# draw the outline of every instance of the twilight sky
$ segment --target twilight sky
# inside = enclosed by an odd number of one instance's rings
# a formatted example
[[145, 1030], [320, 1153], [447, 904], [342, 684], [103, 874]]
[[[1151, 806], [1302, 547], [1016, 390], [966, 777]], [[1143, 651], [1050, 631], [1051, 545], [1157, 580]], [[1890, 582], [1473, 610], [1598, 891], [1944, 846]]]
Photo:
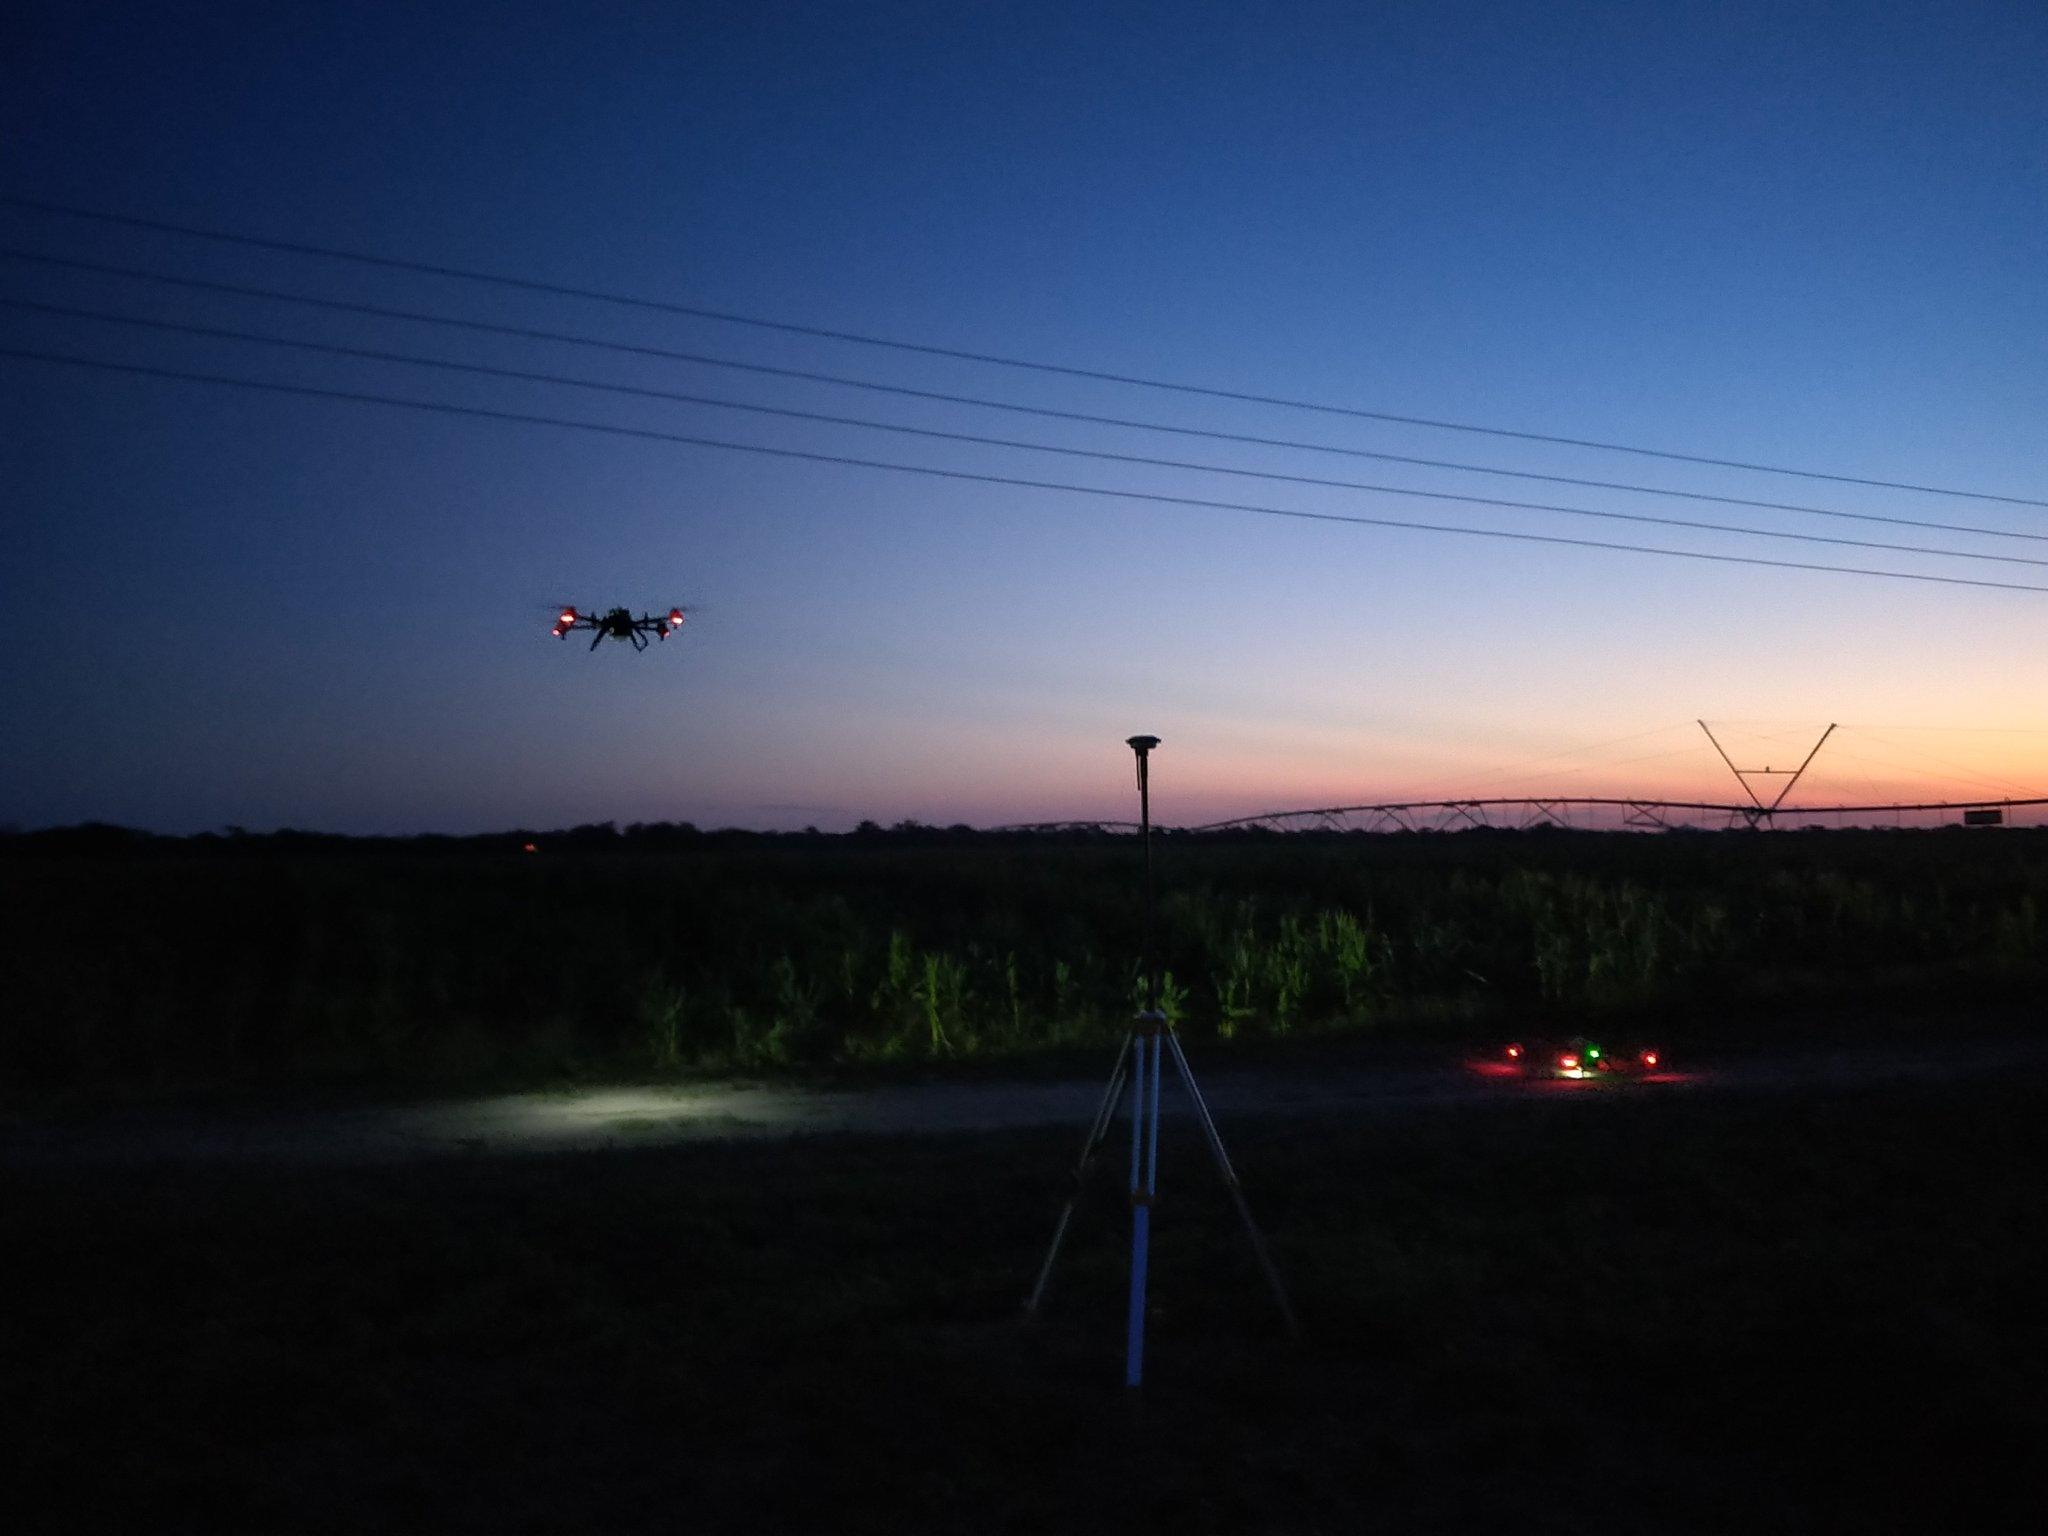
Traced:
[[[0, 193], [980, 351], [1339, 405], [2029, 498], [2048, 498], [2048, 13], [2029, 3], [1174, 5], [97, 5], [73, 0], [0, 25]], [[1273, 518], [965, 482], [0, 358], [1, 596], [18, 619], [0, 684], [0, 823], [456, 831], [602, 820], [841, 828], [860, 818], [985, 822], [1131, 814], [1128, 733], [1156, 732], [1155, 805], [1168, 822], [1335, 801], [1477, 792], [1729, 794], [1693, 717], [1723, 722], [1749, 758], [1781, 759], [1842, 720], [1809, 798], [1882, 799], [2048, 787], [2048, 596]], [[1094, 426], [156, 285], [0, 258], [0, 347], [378, 393], [1075, 485], [2048, 585], [2048, 567], [1792, 543], [1049, 455], [161, 332], [21, 308], [21, 301], [299, 337], [927, 427], [1296, 474], [2048, 560], [2048, 544], [1748, 509]], [[1177, 425], [2042, 535], [2048, 510], [1689, 465], [1094, 383], [0, 208], [0, 247]], [[704, 607], [683, 637], [644, 655], [548, 638], [556, 604]]]

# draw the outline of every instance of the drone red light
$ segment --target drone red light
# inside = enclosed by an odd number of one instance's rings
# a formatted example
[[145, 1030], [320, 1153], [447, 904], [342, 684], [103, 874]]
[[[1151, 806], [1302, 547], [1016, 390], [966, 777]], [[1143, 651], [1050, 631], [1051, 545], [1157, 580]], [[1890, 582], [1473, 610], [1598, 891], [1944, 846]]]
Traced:
[[577, 611], [572, 607], [565, 607], [560, 616], [559, 621], [562, 625], [567, 626], [573, 624], [577, 617]]
[[1577, 1070], [1580, 1065], [1580, 1058], [1574, 1054], [1565, 1054], [1558, 1057], [1558, 1064], [1561, 1069], [1568, 1071]]
[[1516, 1044], [1511, 1044], [1506, 1049], [1506, 1054], [1509, 1059], [1520, 1059], [1523, 1054], [1522, 1046]]
[[1658, 1065], [1660, 1059], [1658, 1053], [1654, 1051], [1644, 1051], [1641, 1060], [1645, 1066], [1654, 1068]]
[[679, 608], [673, 608], [668, 616], [667, 622], [674, 627], [680, 627], [684, 621], [683, 611]]

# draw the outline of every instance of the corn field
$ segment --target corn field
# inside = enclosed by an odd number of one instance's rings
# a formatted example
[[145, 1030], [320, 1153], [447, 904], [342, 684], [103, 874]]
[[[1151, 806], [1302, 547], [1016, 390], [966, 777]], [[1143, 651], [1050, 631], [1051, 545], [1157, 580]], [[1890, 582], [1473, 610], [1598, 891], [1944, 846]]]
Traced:
[[[1137, 851], [1128, 841], [929, 837], [634, 836], [587, 829], [523, 853], [517, 840], [361, 843], [338, 839], [236, 838], [51, 848], [32, 837], [0, 840], [0, 898], [7, 923], [0, 1075], [8, 1087], [371, 1078], [470, 1081], [1000, 1057], [1111, 1039], [1140, 996]], [[1190, 1032], [1234, 1039], [1335, 1032], [1468, 1033], [1497, 1021], [1649, 1013], [1683, 1019], [1737, 1006], [1851, 1012], [1877, 1001], [1963, 1007], [2035, 995], [2047, 969], [2048, 833], [1956, 833], [1162, 838], [1157, 932], [1169, 1011]]]

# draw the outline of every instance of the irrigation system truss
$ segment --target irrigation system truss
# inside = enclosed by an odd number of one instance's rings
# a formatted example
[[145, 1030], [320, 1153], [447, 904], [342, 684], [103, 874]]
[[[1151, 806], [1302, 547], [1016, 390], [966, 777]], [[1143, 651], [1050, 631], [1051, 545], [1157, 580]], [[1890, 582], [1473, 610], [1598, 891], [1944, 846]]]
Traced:
[[[1526, 796], [1452, 800], [1387, 802], [1272, 811], [1172, 829], [1180, 833], [1275, 832], [1446, 832], [1476, 829], [1675, 830], [1763, 829], [1780, 826], [1907, 825], [1906, 818], [1993, 811], [2000, 813], [1996, 824], [2006, 824], [2014, 812], [2048, 807], [2048, 797], [1844, 805], [1772, 805], [1612, 797]], [[1001, 826], [989, 830], [1001, 832], [1060, 834], [1124, 834], [1139, 830], [1133, 822], [1071, 820]]]
[[[1786, 799], [1839, 726], [1829, 723], [1795, 769], [1739, 768], [1706, 721], [1695, 721], [1744, 792], [1746, 802], [1684, 801], [1642, 797], [1526, 796], [1383, 802], [1271, 811], [1172, 829], [1182, 833], [1274, 832], [1377, 833], [1558, 829], [1589, 830], [1654, 830], [1767, 829], [1794, 822], [1801, 827], [1860, 825], [1925, 825], [1924, 817], [1952, 815], [1967, 826], [2007, 825], [2014, 813], [2048, 808], [2048, 796], [1860, 804], [1790, 805]], [[1077, 820], [1003, 826], [993, 831], [1056, 834], [1119, 834], [1139, 831], [1135, 822]], [[1783, 780], [1768, 800], [1758, 792], [1757, 781]]]

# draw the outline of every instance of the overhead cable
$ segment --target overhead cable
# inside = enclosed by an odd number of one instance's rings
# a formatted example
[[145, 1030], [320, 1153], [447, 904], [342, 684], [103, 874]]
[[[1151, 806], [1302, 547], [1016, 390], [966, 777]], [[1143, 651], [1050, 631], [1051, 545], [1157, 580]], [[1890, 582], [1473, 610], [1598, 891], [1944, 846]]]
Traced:
[[519, 369], [336, 344], [0, 297], [0, 306], [53, 315], [288, 348], [341, 357], [429, 368], [700, 406], [975, 445], [1310, 486], [1684, 529], [1929, 556], [2044, 567], [2048, 559], [1886, 542], [1676, 518], [1299, 475], [958, 432]]
[[580, 420], [386, 395], [174, 369], [2, 346], [0, 356], [178, 381], [410, 409], [470, 418], [552, 427], [832, 465], [867, 468], [957, 481], [1318, 522], [1466, 536], [1564, 547], [1597, 549], [1699, 561], [2033, 593], [2048, 593], [2048, 586], [1920, 572], [1854, 567], [1623, 543], [1558, 535], [1304, 510], [908, 464]]
[[622, 342], [584, 334], [505, 324], [255, 286], [192, 278], [112, 264], [0, 247], [3, 258], [237, 297], [249, 297], [335, 311], [590, 348], [637, 356], [1053, 419], [1270, 448], [1305, 451], [1451, 471], [1928, 530], [2045, 543], [2048, 534], [1912, 518], [1428, 458], [1343, 445], [1271, 437], [1040, 406], [897, 384], [820, 371], [771, 365], [698, 352]]
[[910, 353], [1197, 396], [1404, 425], [1870, 487], [2047, 508], [2048, 500], [1819, 471], [1596, 440], [1415, 416], [1207, 386], [882, 337], [865, 333], [801, 324], [708, 307], [295, 241], [285, 241], [26, 198], [0, 198], [0, 206], [200, 239], [456, 279]]

